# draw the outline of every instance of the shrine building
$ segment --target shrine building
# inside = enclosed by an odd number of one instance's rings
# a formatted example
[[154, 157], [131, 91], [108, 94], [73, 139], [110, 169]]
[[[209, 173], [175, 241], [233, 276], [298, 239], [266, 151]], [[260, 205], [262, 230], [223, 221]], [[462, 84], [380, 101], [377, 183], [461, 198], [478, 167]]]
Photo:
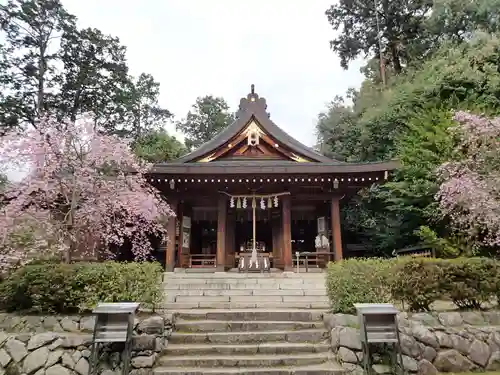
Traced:
[[152, 184], [162, 192], [177, 215], [168, 222], [168, 234], [170, 238], [165, 247], [165, 271], [172, 271], [176, 268], [205, 268], [222, 271], [245, 266], [245, 258], [248, 264], [251, 252], [257, 253], [262, 267], [289, 270], [295, 270], [297, 255], [309, 254], [308, 261], [312, 267], [324, 267], [329, 260], [337, 261], [343, 258], [343, 246], [341, 232], [340, 203], [343, 198], [351, 196], [363, 187], [387, 180], [390, 172], [399, 167], [396, 161], [369, 163], [348, 163], [331, 159], [302, 144], [287, 134], [270, 119], [265, 99], [256, 94], [253, 85], [251, 92], [241, 100], [235, 121], [211, 140], [192, 152], [174, 161], [156, 164], [149, 177]]

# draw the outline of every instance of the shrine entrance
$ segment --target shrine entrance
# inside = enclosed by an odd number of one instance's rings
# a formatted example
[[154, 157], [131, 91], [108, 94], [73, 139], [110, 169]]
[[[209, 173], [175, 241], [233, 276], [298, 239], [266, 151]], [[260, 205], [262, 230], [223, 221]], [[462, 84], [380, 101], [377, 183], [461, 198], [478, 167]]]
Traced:
[[279, 202], [281, 196], [289, 196], [288, 192], [273, 194], [259, 194], [234, 195], [224, 192], [228, 199], [229, 206], [228, 213], [228, 217], [234, 219], [233, 223], [229, 222], [227, 224], [229, 231], [234, 227], [234, 240], [230, 240], [226, 252], [230, 254], [234, 251], [234, 258], [236, 267], [241, 271], [270, 271], [271, 268], [276, 265], [275, 259], [279, 257], [281, 247], [277, 238], [281, 233], [279, 224], [280, 212]]
[[185, 268], [202, 267], [222, 272], [240, 264], [241, 256], [253, 261], [257, 258], [266, 260], [266, 266], [292, 271], [296, 269], [298, 255], [307, 261], [313, 259], [318, 267], [324, 267], [329, 260], [340, 261], [343, 256], [340, 209], [341, 199], [354, 195], [360, 189], [389, 179], [389, 172], [400, 166], [398, 162], [362, 163], [347, 163], [331, 159], [302, 144], [288, 135], [270, 119], [266, 101], [256, 93], [252, 84], [250, 93], [241, 100], [234, 122], [205, 144], [175, 161], [155, 164], [149, 175], [150, 183], [162, 192], [176, 215], [168, 220], [166, 229], [170, 240], [164, 246], [166, 271], [172, 271], [177, 267]]

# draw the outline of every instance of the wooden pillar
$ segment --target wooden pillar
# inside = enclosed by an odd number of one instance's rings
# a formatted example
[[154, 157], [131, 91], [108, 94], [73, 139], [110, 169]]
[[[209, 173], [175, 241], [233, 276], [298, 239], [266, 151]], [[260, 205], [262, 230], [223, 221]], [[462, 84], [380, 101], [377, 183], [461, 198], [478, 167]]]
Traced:
[[177, 248], [177, 254], [175, 263], [175, 267], [181, 267], [182, 250], [183, 238], [184, 234], [183, 227], [184, 205], [182, 201], [178, 203], [178, 206], [177, 219], [179, 227], [179, 234]]
[[235, 267], [235, 218], [234, 214], [228, 214], [226, 218], [226, 250], [226, 258], [225, 265], [230, 268]]
[[334, 253], [334, 260], [338, 261], [342, 260], [343, 256], [342, 244], [341, 235], [340, 212], [340, 201], [339, 197], [334, 197], [331, 201], [331, 219], [332, 241], [332, 249]]
[[[167, 224], [167, 236], [168, 238], [166, 246], [165, 255], [165, 272], [173, 272], [175, 265], [176, 226], [177, 216], [172, 216], [169, 220]], [[178, 211], [178, 199], [169, 199], [168, 202], [175, 215], [177, 215]]]
[[218, 208], [217, 231], [217, 250], [216, 255], [217, 271], [225, 271], [226, 251], [226, 240], [227, 210], [227, 200], [224, 195], [220, 195], [218, 201]]
[[291, 233], [291, 200], [289, 195], [282, 196], [282, 221], [283, 229], [282, 234], [283, 244], [282, 248], [283, 254], [282, 252], [284, 267], [285, 271], [292, 271], [293, 267], [292, 258]]

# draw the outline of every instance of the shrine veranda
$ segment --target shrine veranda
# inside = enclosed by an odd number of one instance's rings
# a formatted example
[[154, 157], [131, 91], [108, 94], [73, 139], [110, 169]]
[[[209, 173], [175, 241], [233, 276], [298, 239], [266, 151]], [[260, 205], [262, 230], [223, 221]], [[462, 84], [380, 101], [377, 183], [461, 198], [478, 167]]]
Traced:
[[165, 270], [172, 271], [176, 268], [203, 268], [221, 271], [236, 268], [252, 251], [274, 269], [294, 270], [295, 253], [317, 253], [309, 257], [313, 267], [324, 267], [329, 260], [337, 261], [343, 258], [344, 249], [341, 232], [340, 208], [341, 200], [374, 183], [384, 182], [398, 165], [395, 161], [372, 163], [348, 163], [331, 159], [302, 144], [283, 131], [270, 118], [265, 99], [256, 94], [252, 85], [252, 91], [242, 99], [234, 122], [210, 141], [183, 157], [174, 161], [154, 165], [149, 178], [151, 183], [163, 193], [177, 215], [168, 222], [168, 234], [175, 233], [175, 240], [168, 241], [165, 248]]

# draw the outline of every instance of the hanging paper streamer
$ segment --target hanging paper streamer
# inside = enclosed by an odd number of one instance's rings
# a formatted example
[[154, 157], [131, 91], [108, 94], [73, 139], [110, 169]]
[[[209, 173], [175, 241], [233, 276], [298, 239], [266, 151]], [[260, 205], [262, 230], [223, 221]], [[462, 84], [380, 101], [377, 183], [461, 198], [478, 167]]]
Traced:
[[237, 208], [240, 209], [242, 207], [241, 200], [239, 197], [237, 200]]
[[276, 195], [274, 198], [274, 207], [278, 207], [278, 198]]
[[246, 209], [247, 207], [247, 199], [245, 196], [243, 199], [242, 208]]
[[230, 208], [234, 208], [235, 206], [234, 197], [231, 197], [230, 200]]
[[261, 209], [264, 210], [266, 209], [265, 202], [263, 198], [261, 198], [260, 205]]
[[267, 202], [267, 206], [269, 209], [272, 208], [273, 205], [272, 202], [271, 198], [269, 197]]

